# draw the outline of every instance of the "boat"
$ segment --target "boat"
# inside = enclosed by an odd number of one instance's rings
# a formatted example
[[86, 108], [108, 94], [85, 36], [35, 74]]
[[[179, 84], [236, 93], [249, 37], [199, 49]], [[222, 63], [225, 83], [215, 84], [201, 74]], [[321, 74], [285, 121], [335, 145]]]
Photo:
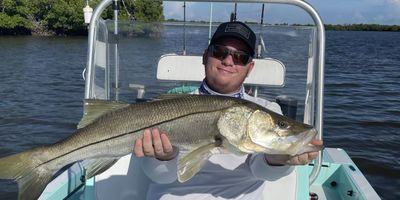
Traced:
[[[287, 61], [267, 56], [260, 55], [255, 59], [256, 67], [245, 83], [246, 88], [250, 88], [253, 95], [257, 97], [261, 94], [264, 88], [273, 91], [284, 91], [286, 95], [280, 95], [276, 97], [282, 108], [285, 115], [314, 126], [318, 131], [318, 138], [323, 140], [324, 92], [325, 33], [323, 22], [317, 11], [305, 1], [299, 0], [237, 0], [233, 1], [225, 0], [218, 0], [224, 3], [241, 3], [274, 4], [295, 6], [301, 9], [313, 19], [315, 25], [301, 26], [276, 26], [260, 24], [260, 28], [265, 27], [273, 35], [282, 33], [288, 37], [294, 37], [299, 33], [305, 34], [308, 39], [305, 46], [306, 57], [302, 62], [289, 65]], [[124, 100], [125, 97], [134, 97], [133, 101], [147, 101], [146, 95], [151, 87], [135, 81], [140, 75], [142, 68], [134, 68], [124, 71], [123, 65], [127, 64], [120, 60], [123, 53], [123, 41], [129, 38], [131, 34], [125, 34], [126, 38], [122, 39], [120, 30], [134, 26], [139, 26], [139, 23], [126, 23], [116, 20], [102, 20], [101, 15], [105, 9], [119, 0], [103, 0], [94, 11], [90, 21], [88, 43], [88, 55], [86, 68], [84, 72], [85, 83], [85, 99]], [[372, 200], [381, 199], [363, 174], [344, 149], [336, 148], [330, 148], [329, 143], [312, 164], [301, 166], [297, 166], [293, 172], [278, 180], [267, 183], [263, 195], [260, 199], [294, 199], [298, 200], [315, 199], [365, 199]], [[138, 166], [138, 158], [132, 155], [126, 155], [118, 160], [111, 168], [91, 178], [86, 178], [84, 163], [80, 162], [74, 164], [49, 183], [39, 199], [53, 200], [64, 199], [72, 200], [77, 199], [93, 200], [114, 199], [146, 199], [147, 188], [151, 181]], [[203, 80], [204, 74], [201, 55], [187, 55], [185, 46], [182, 54], [167, 52], [163, 53], [156, 61], [157, 71], [156, 78], [164, 85], [171, 88], [170, 93], [184, 93], [190, 91]], [[305, 72], [304, 91], [294, 91], [303, 95], [299, 99], [293, 98], [290, 90], [285, 90], [291, 75], [297, 76], [298, 71]], [[260, 47], [265, 50], [265, 42], [260, 34]], [[197, 2], [213, 5], [209, 0], [191, 0]], [[210, 21], [209, 32], [216, 25]], [[291, 71], [290, 66], [296, 66], [302, 70], [297, 69]], [[88, 12], [92, 10], [85, 8]]]

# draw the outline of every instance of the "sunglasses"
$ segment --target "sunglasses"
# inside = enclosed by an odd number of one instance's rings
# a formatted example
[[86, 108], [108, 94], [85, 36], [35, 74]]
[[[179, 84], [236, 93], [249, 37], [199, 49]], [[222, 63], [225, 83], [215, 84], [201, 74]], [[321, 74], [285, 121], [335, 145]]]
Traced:
[[242, 66], [246, 65], [251, 61], [252, 57], [250, 54], [244, 51], [242, 51], [232, 50], [222, 45], [211, 45], [208, 50], [210, 55], [211, 56], [217, 59], [222, 61], [224, 59], [229, 55], [231, 55], [234, 63], [236, 65], [242, 65]]

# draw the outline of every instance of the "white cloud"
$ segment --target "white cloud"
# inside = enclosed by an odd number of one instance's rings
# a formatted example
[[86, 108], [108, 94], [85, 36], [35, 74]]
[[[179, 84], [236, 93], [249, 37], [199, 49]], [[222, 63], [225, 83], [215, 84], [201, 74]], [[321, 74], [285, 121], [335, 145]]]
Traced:
[[[182, 2], [164, 2], [164, 14], [166, 19], [176, 19], [183, 20], [184, 16], [184, 3]], [[199, 16], [200, 11], [205, 10], [203, 9], [199, 9], [199, 3], [193, 2], [186, 2], [186, 19], [188, 20], [192, 20]]]
[[382, 3], [382, 7], [380, 9], [376, 9], [381, 11], [371, 18], [374, 23], [391, 24], [397, 24], [397, 26], [400, 22], [400, 0], [386, 0]]
[[398, 7], [399, 9], [400, 7], [400, 0], [389, 0], [389, 3], [393, 5]]
[[167, 19], [172, 18], [181, 18], [182, 16], [183, 11], [182, 10], [182, 3], [180, 2], [167, 2], [163, 4], [164, 10], [164, 14]]
[[[184, 3], [182, 2], [164, 2], [164, 14], [167, 20], [171, 18], [183, 20], [184, 14]], [[194, 12], [193, 12], [195, 8], [197, 3], [191, 2], [186, 2], [186, 17], [188, 18], [194, 17]]]
[[392, 7], [392, 8], [394, 11], [395, 12], [398, 14], [400, 14], [400, 0], [388, 0], [388, 2]]
[[[366, 21], [366, 18], [365, 17], [361, 12], [357, 11], [353, 13], [353, 21], [362, 23]], [[354, 22], [350, 22], [348, 23], [352, 23]]]

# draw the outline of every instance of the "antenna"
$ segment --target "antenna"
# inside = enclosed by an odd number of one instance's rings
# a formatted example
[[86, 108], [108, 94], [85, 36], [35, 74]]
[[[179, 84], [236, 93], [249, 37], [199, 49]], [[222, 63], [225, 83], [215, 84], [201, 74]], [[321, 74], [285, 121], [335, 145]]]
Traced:
[[257, 49], [257, 58], [260, 58], [261, 57], [262, 47], [265, 53], [266, 51], [265, 44], [262, 37], [262, 33], [264, 17], [264, 9], [265, 5], [263, 4], [262, 3], [262, 8], [260, 24], [259, 37]]
[[237, 3], [233, 4], [235, 5], [234, 10], [235, 11], [231, 13], [230, 21], [232, 22], [237, 20]]
[[211, 33], [212, 25], [213, 11], [213, 2], [210, 2], [210, 12], [209, 27], [209, 33], [208, 44], [210, 44], [211, 40]]
[[183, 32], [183, 55], [186, 55], [186, 2], [185, 0], [183, 5], [184, 11], [184, 23], [183, 27], [184, 25]]

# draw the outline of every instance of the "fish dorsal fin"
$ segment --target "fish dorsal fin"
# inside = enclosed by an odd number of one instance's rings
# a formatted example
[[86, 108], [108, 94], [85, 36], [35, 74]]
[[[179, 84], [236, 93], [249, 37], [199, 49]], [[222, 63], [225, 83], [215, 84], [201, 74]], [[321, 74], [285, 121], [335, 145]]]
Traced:
[[177, 173], [178, 181], [181, 182], [185, 182], [190, 179], [199, 171], [200, 171], [203, 166], [210, 156], [221, 152], [217, 143], [212, 143], [200, 147], [192, 151], [187, 154], [182, 156], [178, 161], [178, 168]]
[[196, 95], [197, 94], [162, 94], [158, 96], [157, 96], [152, 99], [152, 101], [157, 101], [162, 100], [173, 99], [185, 97]]
[[99, 158], [95, 159], [85, 160], [84, 159], [83, 164], [86, 170], [86, 179], [88, 179], [107, 170], [108, 169], [113, 165], [114, 165], [118, 158]]
[[130, 105], [129, 103], [114, 101], [105, 100], [89, 99], [85, 99], [84, 102], [84, 113], [82, 118], [78, 125], [78, 129], [82, 128], [93, 122], [94, 120], [103, 115], [109, 112], [120, 109], [126, 107]]

